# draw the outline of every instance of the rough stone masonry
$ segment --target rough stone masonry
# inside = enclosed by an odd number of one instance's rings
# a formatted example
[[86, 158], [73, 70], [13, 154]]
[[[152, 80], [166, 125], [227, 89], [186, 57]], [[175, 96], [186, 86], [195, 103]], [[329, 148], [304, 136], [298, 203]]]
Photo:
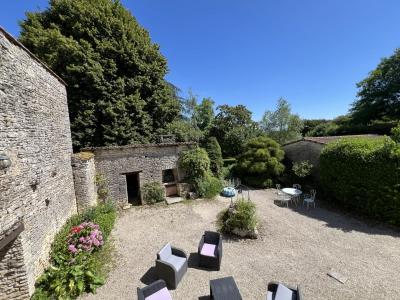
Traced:
[[26, 299], [33, 293], [35, 281], [47, 265], [50, 247], [56, 233], [70, 216], [77, 212], [71, 163], [72, 146], [65, 85], [56, 75], [6, 32], [0, 27], [0, 154], [4, 154], [11, 159], [11, 167], [0, 171], [0, 246], [13, 231], [13, 227], [22, 222], [25, 229], [14, 239], [0, 249], [0, 299]]

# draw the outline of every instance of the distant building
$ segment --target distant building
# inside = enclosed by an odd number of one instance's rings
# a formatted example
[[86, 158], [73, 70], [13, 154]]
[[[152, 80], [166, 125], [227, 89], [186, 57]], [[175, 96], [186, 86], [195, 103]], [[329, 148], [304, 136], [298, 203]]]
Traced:
[[307, 160], [314, 166], [312, 174], [317, 177], [319, 176], [319, 160], [322, 149], [328, 144], [332, 142], [336, 141], [342, 138], [357, 138], [362, 137], [373, 138], [382, 137], [379, 135], [367, 134], [365, 135], [358, 135], [336, 136], [310, 137], [305, 137], [299, 140], [293, 141], [283, 145], [286, 157], [293, 162], [298, 162]]

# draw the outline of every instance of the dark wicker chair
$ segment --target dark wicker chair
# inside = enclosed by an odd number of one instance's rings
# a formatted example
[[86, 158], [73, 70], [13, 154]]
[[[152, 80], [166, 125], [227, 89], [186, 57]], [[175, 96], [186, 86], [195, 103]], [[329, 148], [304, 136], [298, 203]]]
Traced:
[[[150, 296], [162, 290], [167, 288], [166, 282], [163, 280], [158, 280], [143, 288], [142, 289], [138, 288], [137, 289], [138, 300], [144, 300]], [[164, 291], [166, 294], [165, 300], [166, 298], [166, 300], [171, 299], [172, 299], [168, 291]], [[169, 299], [168, 297], [169, 295]]]
[[[199, 243], [198, 250], [199, 262], [199, 266], [205, 268], [220, 270], [221, 263], [222, 257], [222, 239], [220, 234], [216, 232], [209, 231], [205, 231], [205, 232], [201, 239]], [[204, 250], [203, 247], [207, 247]]]
[[303, 298], [302, 299], [301, 289], [299, 285], [295, 288], [282, 283], [276, 282], [270, 282], [268, 285], [268, 291], [271, 292], [272, 292], [272, 299], [275, 299], [275, 295], [277, 291], [278, 285], [281, 284], [288, 288], [289, 289], [293, 292], [292, 297], [293, 298], [289, 300], [302, 300]]
[[157, 257], [156, 261], [155, 270], [158, 278], [165, 280], [166, 283], [169, 289], [176, 289], [177, 286], [182, 279], [184, 275], [187, 271], [188, 265], [187, 256], [185, 252], [179, 248], [173, 247], [168, 243], [157, 253]]

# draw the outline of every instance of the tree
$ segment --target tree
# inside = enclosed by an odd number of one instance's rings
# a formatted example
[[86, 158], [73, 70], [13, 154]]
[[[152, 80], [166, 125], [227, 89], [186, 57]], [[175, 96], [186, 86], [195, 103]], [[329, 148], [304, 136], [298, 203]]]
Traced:
[[277, 141], [281, 144], [301, 137], [301, 132], [304, 126], [303, 122], [298, 115], [291, 114], [291, 110], [290, 105], [285, 99], [281, 98], [278, 101], [277, 109], [274, 111], [266, 111], [263, 116], [260, 126], [264, 131], [264, 132]]
[[242, 180], [246, 183], [253, 186], [262, 187], [271, 187], [274, 179], [284, 171], [284, 166], [281, 162], [284, 157], [284, 152], [278, 143], [271, 139], [265, 136], [261, 136], [249, 140], [245, 147], [244, 153], [239, 156], [235, 172], [242, 178]]
[[210, 168], [213, 173], [216, 177], [221, 177], [222, 173], [223, 163], [221, 148], [216, 138], [211, 136], [208, 140], [205, 148], [207, 152], [210, 159]]
[[303, 136], [309, 136], [309, 133], [312, 131], [318, 126], [322, 124], [330, 122], [329, 120], [323, 119], [303, 119], [303, 122], [304, 126], [302, 132], [301, 132]]
[[395, 142], [400, 143], [400, 122], [397, 126], [392, 128], [391, 131], [391, 137]]
[[396, 49], [393, 55], [388, 58], [384, 58], [377, 67], [376, 69], [369, 73], [369, 76], [365, 79], [357, 84], [358, 90], [358, 99], [352, 104], [351, 115], [354, 123], [367, 124], [374, 120], [396, 120], [400, 119], [400, 49]]
[[209, 131], [213, 122], [215, 116], [214, 113], [214, 101], [210, 98], [203, 98], [202, 102], [199, 104], [195, 106], [193, 116], [194, 122], [199, 129], [205, 133]]
[[41, 12], [27, 13], [27, 19], [21, 22], [22, 29], [20, 38], [21, 42], [66, 81], [73, 142], [75, 147], [98, 146], [113, 144], [121, 145], [136, 142], [147, 142], [153, 139], [153, 135], [159, 128], [163, 128], [178, 116], [180, 109], [180, 104], [171, 85], [164, 80], [167, 70], [167, 62], [160, 52], [158, 45], [151, 42], [148, 32], [139, 25], [134, 17], [116, 0], [51, 0], [48, 8]]
[[222, 105], [217, 107], [218, 112], [214, 120], [213, 125], [210, 131], [210, 136], [215, 136], [221, 146], [224, 156], [229, 157], [235, 157], [239, 155], [243, 149], [244, 145], [249, 138], [256, 136], [259, 132], [257, 124], [252, 119], [252, 113], [243, 105], [232, 106], [226, 105]]
[[192, 125], [189, 121], [182, 119], [178, 119], [166, 125], [165, 129], [160, 129], [159, 132], [161, 134], [173, 134], [175, 137], [177, 142], [197, 142], [201, 141], [204, 137], [204, 135], [202, 131], [195, 126]]

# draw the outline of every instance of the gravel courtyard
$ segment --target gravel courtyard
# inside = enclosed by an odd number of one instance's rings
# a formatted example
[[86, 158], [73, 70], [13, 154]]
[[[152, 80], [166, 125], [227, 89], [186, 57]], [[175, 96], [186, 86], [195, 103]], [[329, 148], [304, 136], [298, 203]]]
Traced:
[[[224, 237], [221, 271], [208, 271], [197, 269], [194, 262], [190, 258], [188, 271], [176, 290], [171, 292], [173, 299], [189, 300], [194, 299], [208, 299], [209, 291], [209, 280], [232, 275], [244, 299], [265, 299], [267, 282], [274, 280], [282, 281], [292, 285], [301, 284], [305, 299], [400, 299], [400, 233], [384, 227], [371, 227], [358, 220], [319, 208], [307, 210], [301, 208], [292, 209], [275, 205], [273, 190], [257, 190], [250, 193], [252, 199], [257, 205], [260, 222], [260, 238], [256, 240], [236, 240]], [[158, 250], [168, 241], [186, 251], [188, 255], [197, 251], [198, 242], [204, 230], [214, 230], [217, 213], [229, 204], [229, 200], [224, 198], [211, 201], [202, 200], [168, 206], [136, 207], [123, 212], [117, 222], [114, 234], [118, 255], [116, 266], [105, 285], [97, 290], [97, 295], [86, 295], [83, 299], [137, 299], [136, 288], [145, 286], [152, 279], [154, 262]], [[335, 271], [347, 278], [345, 285], [326, 275], [330, 271]]]

